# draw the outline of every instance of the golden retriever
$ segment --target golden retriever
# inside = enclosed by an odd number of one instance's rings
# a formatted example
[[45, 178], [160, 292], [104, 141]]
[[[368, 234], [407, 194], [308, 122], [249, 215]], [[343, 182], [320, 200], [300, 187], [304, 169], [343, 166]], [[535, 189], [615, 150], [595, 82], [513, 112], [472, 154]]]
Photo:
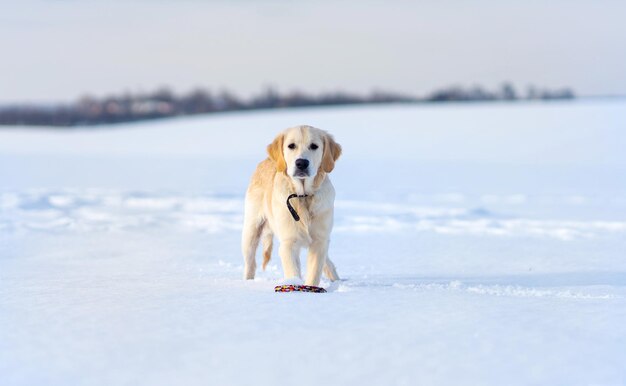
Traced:
[[334, 265], [328, 257], [329, 238], [333, 223], [335, 190], [328, 176], [342, 152], [341, 146], [335, 142], [332, 136], [325, 131], [309, 126], [297, 126], [281, 132], [267, 148], [269, 157], [258, 165], [252, 177], [246, 193], [244, 221], [242, 236], [242, 251], [244, 259], [244, 279], [254, 279], [256, 270], [256, 250], [261, 239], [263, 247], [263, 270], [271, 258], [273, 236], [276, 235], [279, 241], [279, 251], [285, 279], [300, 282], [302, 278], [300, 262], [300, 251], [302, 247], [308, 248], [306, 277], [305, 285], [319, 286], [322, 271], [332, 282], [339, 279]]

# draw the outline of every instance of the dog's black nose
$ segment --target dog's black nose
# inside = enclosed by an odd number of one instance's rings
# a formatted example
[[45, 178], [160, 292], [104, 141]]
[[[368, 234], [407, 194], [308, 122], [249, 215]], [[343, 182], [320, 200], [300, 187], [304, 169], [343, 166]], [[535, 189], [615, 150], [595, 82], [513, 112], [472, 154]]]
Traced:
[[309, 161], [305, 159], [297, 159], [295, 162], [297, 169], [301, 170], [305, 170], [307, 169], [309, 165]]

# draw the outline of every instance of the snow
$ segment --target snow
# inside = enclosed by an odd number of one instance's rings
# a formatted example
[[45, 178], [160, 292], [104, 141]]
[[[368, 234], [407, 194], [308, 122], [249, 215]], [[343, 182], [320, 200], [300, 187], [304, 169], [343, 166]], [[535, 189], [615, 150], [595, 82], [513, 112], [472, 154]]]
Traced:
[[[0, 132], [0, 385], [228, 384], [379, 385], [448, 384], [461, 385], [626, 385], [626, 168], [626, 101], [361, 107], [284, 110], [177, 119], [120, 126], [65, 130], [10, 128]], [[267, 143], [283, 128], [306, 122], [332, 132], [345, 151], [331, 177], [337, 190], [336, 217], [330, 251], [343, 282], [323, 282], [328, 294], [275, 294], [272, 287], [283, 280], [277, 254], [255, 281], [243, 281], [239, 243], [245, 186]]]

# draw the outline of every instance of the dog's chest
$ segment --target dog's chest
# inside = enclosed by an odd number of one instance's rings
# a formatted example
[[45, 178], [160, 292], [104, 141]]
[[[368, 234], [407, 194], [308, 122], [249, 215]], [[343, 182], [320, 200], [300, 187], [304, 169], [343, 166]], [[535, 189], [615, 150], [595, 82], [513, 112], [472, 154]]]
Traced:
[[295, 208], [301, 220], [296, 221], [304, 221], [307, 219], [313, 219], [315, 212], [315, 196], [309, 195], [305, 197], [298, 197], [297, 204], [296, 202]]

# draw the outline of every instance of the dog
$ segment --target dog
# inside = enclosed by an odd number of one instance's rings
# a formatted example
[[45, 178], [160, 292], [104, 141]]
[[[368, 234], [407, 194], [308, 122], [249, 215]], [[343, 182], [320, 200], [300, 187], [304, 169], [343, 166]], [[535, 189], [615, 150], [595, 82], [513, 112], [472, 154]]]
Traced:
[[274, 234], [279, 240], [279, 252], [285, 280], [302, 281], [300, 251], [303, 247], [308, 249], [305, 285], [319, 286], [322, 273], [332, 281], [340, 280], [335, 267], [328, 256], [329, 238], [333, 224], [335, 191], [328, 175], [335, 167], [335, 163], [342, 153], [342, 148], [328, 132], [309, 126], [303, 125], [287, 129], [278, 135], [267, 148], [268, 158], [258, 164], [246, 191], [244, 221], [242, 236], [242, 250], [244, 261], [244, 279], [254, 279], [256, 271], [256, 251], [260, 240], [262, 241], [264, 270], [271, 257]]

